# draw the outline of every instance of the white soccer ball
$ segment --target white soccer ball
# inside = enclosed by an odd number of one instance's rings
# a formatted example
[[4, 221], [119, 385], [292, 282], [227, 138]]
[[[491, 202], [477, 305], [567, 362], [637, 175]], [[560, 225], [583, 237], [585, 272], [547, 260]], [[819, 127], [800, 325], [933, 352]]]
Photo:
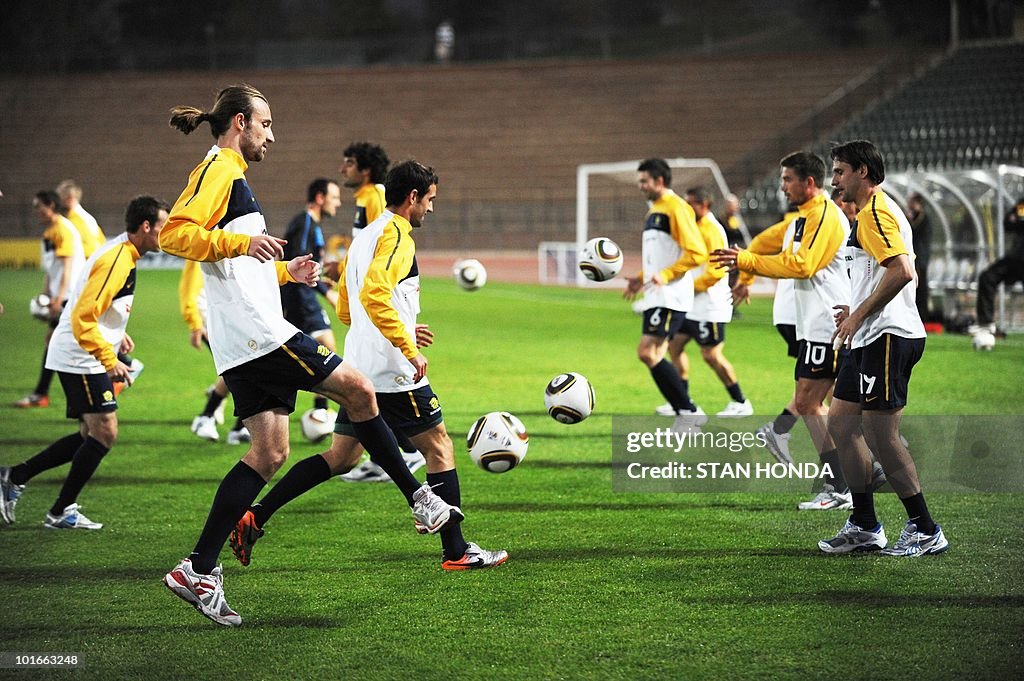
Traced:
[[29, 310], [32, 317], [44, 321], [49, 321], [49, 311], [50, 299], [48, 295], [44, 294], [38, 294], [29, 301]]
[[465, 259], [456, 262], [453, 268], [453, 275], [458, 285], [463, 289], [469, 291], [474, 291], [482, 287], [486, 283], [487, 277], [486, 269], [477, 259]]
[[579, 373], [569, 372], [560, 374], [552, 379], [546, 387], [544, 397], [545, 405], [550, 416], [561, 423], [570, 424], [578, 423], [587, 418], [592, 412], [595, 405], [595, 398], [593, 388], [587, 379]]
[[996, 340], [995, 335], [986, 329], [975, 334], [972, 339], [972, 346], [977, 351], [991, 351], [994, 347]]
[[479, 418], [470, 429], [467, 438], [467, 445], [469, 454], [474, 463], [488, 472], [503, 473], [515, 468], [526, 456], [528, 448], [528, 434], [522, 422], [515, 416], [507, 412], [491, 412]]
[[588, 279], [595, 281], [605, 281], [613, 278], [621, 271], [623, 264], [623, 254], [618, 245], [610, 239], [605, 237], [598, 237], [588, 241], [580, 251], [578, 255], [578, 267]]
[[320, 442], [332, 434], [334, 427], [337, 414], [333, 409], [310, 409], [303, 413], [300, 420], [301, 429], [304, 437], [312, 443]]

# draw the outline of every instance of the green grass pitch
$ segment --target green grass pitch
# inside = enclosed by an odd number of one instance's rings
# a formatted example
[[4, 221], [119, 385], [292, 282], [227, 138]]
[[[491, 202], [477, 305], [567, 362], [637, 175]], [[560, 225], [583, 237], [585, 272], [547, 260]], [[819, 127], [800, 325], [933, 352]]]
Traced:
[[[819, 556], [814, 542], [839, 528], [843, 512], [799, 513], [796, 494], [622, 494], [611, 491], [611, 415], [647, 415], [661, 399], [634, 352], [640, 324], [615, 291], [560, 289], [492, 283], [476, 293], [461, 292], [449, 280], [425, 279], [421, 319], [436, 331], [436, 344], [425, 352], [460, 462], [467, 537], [489, 548], [508, 548], [512, 559], [495, 570], [470, 573], [442, 572], [438, 539], [418, 536], [394, 486], [329, 481], [276, 514], [245, 569], [225, 549], [226, 596], [245, 621], [240, 629], [219, 628], [174, 597], [160, 584], [163, 574], [192, 549], [219, 480], [242, 454], [241, 449], [197, 440], [187, 428], [214, 376], [211, 357], [190, 347], [177, 310], [177, 272], [141, 271], [130, 329], [147, 370], [121, 400], [119, 441], [80, 498], [87, 516], [106, 524], [98, 533], [51, 532], [40, 524], [67, 469], [52, 470], [30, 482], [17, 510], [18, 524], [0, 528], [0, 652], [83, 654], [85, 668], [65, 671], [0, 670], [0, 678], [141, 679], [239, 678], [494, 679], [873, 678], [1008, 678], [1020, 672], [1024, 624], [1020, 495], [936, 492], [927, 500], [952, 542], [948, 554], [916, 560]], [[911, 384], [911, 414], [1022, 414], [1019, 398], [1024, 340], [1002, 341], [992, 353], [973, 353], [965, 337], [933, 336]], [[770, 302], [756, 300], [729, 329], [727, 352], [759, 414], [776, 414], [792, 394], [792, 366], [770, 324]], [[26, 302], [39, 288], [38, 272], [0, 272], [2, 379], [0, 402], [5, 406], [32, 388], [37, 372], [44, 326], [28, 317]], [[476, 416], [501, 408], [522, 417], [532, 437], [524, 465], [503, 476], [473, 468], [465, 452], [464, 435]], [[50, 409], [23, 411], [0, 406], [0, 465], [18, 463], [73, 427], [63, 416], [63, 398], [56, 380]], [[597, 394], [596, 414], [576, 427], [558, 424], [545, 414], [541, 392], [551, 376], [572, 369], [590, 378]], [[692, 394], [709, 412], [724, 407], [727, 394], [692, 350]], [[878, 511], [894, 541], [905, 518], [897, 498], [883, 494]], [[294, 418], [291, 463], [319, 450], [302, 439]], [[311, 397], [300, 395], [299, 410], [309, 409]]]

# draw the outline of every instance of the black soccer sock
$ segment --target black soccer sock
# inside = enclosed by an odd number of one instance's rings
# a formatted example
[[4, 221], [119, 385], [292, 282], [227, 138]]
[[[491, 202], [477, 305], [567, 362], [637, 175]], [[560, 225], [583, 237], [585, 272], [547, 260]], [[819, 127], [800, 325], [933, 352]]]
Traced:
[[[437, 496], [450, 505], [461, 507], [461, 498], [459, 480], [457, 472], [455, 468], [439, 473], [428, 473], [426, 477], [427, 482]], [[468, 546], [461, 532], [461, 522], [447, 526], [440, 531], [444, 560], [458, 560], [464, 555]]]
[[54, 371], [45, 367], [48, 348], [44, 348], [42, 359], [42, 364], [38, 381], [33, 393], [40, 396], [47, 396], [52, 382]]
[[842, 469], [839, 458], [838, 450], [834, 448], [819, 455], [820, 460], [823, 465], [828, 465], [831, 471], [831, 476], [825, 477], [824, 482], [833, 486], [836, 492], [845, 492], [849, 490]]
[[739, 403], [744, 403], [746, 399], [738, 382], [725, 386], [732, 400]]
[[357, 438], [371, 456], [371, 460], [382, 468], [399, 488], [407, 499], [409, 505], [413, 506], [413, 494], [422, 485], [410, 472], [401, 455], [394, 435], [379, 414], [369, 420], [361, 422], [352, 421], [351, 425]]
[[50, 512], [54, 516], [60, 516], [66, 507], [74, 503], [83, 488], [110, 449], [89, 435], [75, 453], [66, 479]]
[[314, 409], [328, 409], [328, 398], [318, 395], [314, 397]]
[[879, 524], [875, 513], [873, 497], [873, 493], [869, 492], [862, 493], [856, 492], [852, 492], [853, 511], [849, 520], [865, 530], [872, 530]]
[[688, 393], [687, 386], [680, 377], [678, 372], [668, 359], [664, 359], [649, 370], [660, 391], [674, 409], [678, 412], [682, 410], [694, 411], [696, 408]]
[[190, 557], [195, 571], [201, 574], [211, 574], [216, 565], [221, 549], [238, 520], [244, 513], [266, 483], [258, 473], [243, 461], [239, 461], [223, 479], [216, 493], [204, 528]]
[[773, 423], [773, 429], [775, 433], [780, 435], [788, 433], [792, 430], [798, 420], [798, 416], [794, 414], [787, 409], [783, 409], [779, 416], [777, 416]]
[[936, 525], [931, 516], [928, 509], [922, 491], [915, 495], [901, 500], [905, 507], [910, 521], [914, 523], [920, 532], [931, 535], [935, 533], [936, 529]]
[[82, 445], [84, 441], [80, 433], [76, 432], [54, 442], [48, 447], [23, 463], [11, 468], [10, 477], [12, 483], [20, 485], [25, 484], [31, 479], [40, 473], [72, 461], [76, 452]]
[[211, 390], [209, 394], [207, 402], [200, 416], [208, 417], [212, 417], [217, 409], [226, 398], [226, 396], [218, 395], [215, 390]]
[[274, 485], [266, 495], [256, 504], [252, 508], [254, 518], [258, 527], [263, 528], [265, 523], [276, 511], [289, 502], [331, 477], [330, 467], [325, 459], [319, 453], [296, 463], [280, 481]]

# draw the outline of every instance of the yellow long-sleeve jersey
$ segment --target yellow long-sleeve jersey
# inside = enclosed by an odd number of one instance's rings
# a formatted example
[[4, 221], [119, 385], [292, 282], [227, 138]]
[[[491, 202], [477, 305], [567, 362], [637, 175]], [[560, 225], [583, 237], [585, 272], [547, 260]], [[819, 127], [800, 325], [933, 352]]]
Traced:
[[101, 245], [87, 262], [75, 283], [49, 344], [46, 362], [46, 368], [69, 373], [92, 374], [103, 373], [117, 365], [117, 351], [124, 337], [133, 302], [136, 285], [136, 263], [141, 255], [125, 233]]
[[658, 273], [666, 283], [661, 286], [654, 286], [646, 289], [642, 304], [643, 309], [662, 307], [684, 312], [691, 309], [693, 301], [693, 277], [690, 271], [708, 260], [708, 250], [696, 224], [694, 211], [685, 201], [671, 190], [665, 190], [660, 198], [651, 204], [644, 227], [642, 246], [642, 279], [647, 282]]
[[79, 232], [82, 242], [85, 257], [89, 258], [96, 249], [105, 242], [106, 238], [96, 219], [80, 205], [68, 212], [67, 217]]
[[414, 369], [408, 360], [418, 354], [415, 341], [415, 322], [420, 309], [419, 300], [420, 282], [411, 225], [406, 219], [387, 210], [379, 218], [357, 234], [347, 253], [339, 283], [337, 312], [340, 320], [351, 328], [346, 336], [344, 356], [346, 360], [370, 378], [377, 392], [397, 392], [409, 390], [428, 383], [426, 377], [413, 383]]
[[[48, 227], [44, 230], [41, 243], [41, 264], [47, 276], [47, 294], [52, 298], [67, 298], [86, 260], [80, 236], [72, 223], [63, 216], [57, 215]], [[66, 275], [68, 284], [61, 296], [61, 283]]]
[[786, 232], [786, 241], [778, 254], [762, 255], [740, 250], [737, 260], [737, 267], [742, 270], [776, 278], [792, 279], [796, 311], [797, 338], [822, 343], [829, 343], [834, 329], [834, 305], [850, 305], [851, 287], [843, 250], [850, 231], [849, 223], [839, 206], [819, 192], [799, 207], [799, 215]]
[[[877, 187], [869, 202], [858, 212], [849, 242], [852, 259], [851, 273], [853, 292], [851, 310], [860, 306], [878, 288], [885, 271], [885, 263], [900, 255], [906, 255], [913, 261], [915, 254], [912, 229], [905, 215], [893, 199]], [[882, 309], [867, 317], [855, 335], [851, 347], [856, 348], [864, 347], [886, 333], [906, 338], [924, 338], [926, 333], [916, 305], [916, 288], [918, 283], [915, 279], [902, 288]]]
[[283, 262], [260, 262], [246, 255], [252, 237], [267, 233], [265, 220], [260, 207], [245, 179], [246, 162], [235, 150], [214, 146], [190, 175], [187, 186], [177, 200], [160, 235], [160, 246], [165, 252], [202, 263], [208, 306], [207, 331], [218, 374], [272, 352], [299, 331], [283, 318], [279, 285], [293, 280]]
[[[686, 318], [701, 322], [727, 323], [732, 320], [733, 309], [726, 269], [718, 267], [708, 261], [695, 270], [694, 288], [695, 294], [693, 305]], [[705, 215], [696, 222], [699, 231], [709, 253], [727, 246], [727, 236], [724, 228], [709, 210]]]

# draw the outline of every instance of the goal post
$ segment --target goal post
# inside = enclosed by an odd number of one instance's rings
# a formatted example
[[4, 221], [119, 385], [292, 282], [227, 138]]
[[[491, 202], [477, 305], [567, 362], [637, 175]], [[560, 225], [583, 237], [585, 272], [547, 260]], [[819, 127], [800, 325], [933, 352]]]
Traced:
[[[584, 164], [577, 166], [576, 198], [576, 242], [544, 242], [538, 246], [538, 261], [542, 283], [573, 284], [582, 287], [605, 286], [621, 286], [621, 282], [592, 282], [574, 266], [570, 268], [564, 265], [592, 237], [605, 236], [618, 243], [625, 256], [624, 274], [634, 271], [639, 267], [640, 227], [647, 209], [637, 186], [637, 168], [641, 160]], [[730, 191], [716, 162], [708, 158], [672, 158], [666, 160], [672, 171], [672, 188], [681, 195], [690, 187], [703, 187], [712, 196], [712, 211], [717, 215], [721, 214]], [[740, 228], [748, 242], [750, 236], [742, 222]]]

